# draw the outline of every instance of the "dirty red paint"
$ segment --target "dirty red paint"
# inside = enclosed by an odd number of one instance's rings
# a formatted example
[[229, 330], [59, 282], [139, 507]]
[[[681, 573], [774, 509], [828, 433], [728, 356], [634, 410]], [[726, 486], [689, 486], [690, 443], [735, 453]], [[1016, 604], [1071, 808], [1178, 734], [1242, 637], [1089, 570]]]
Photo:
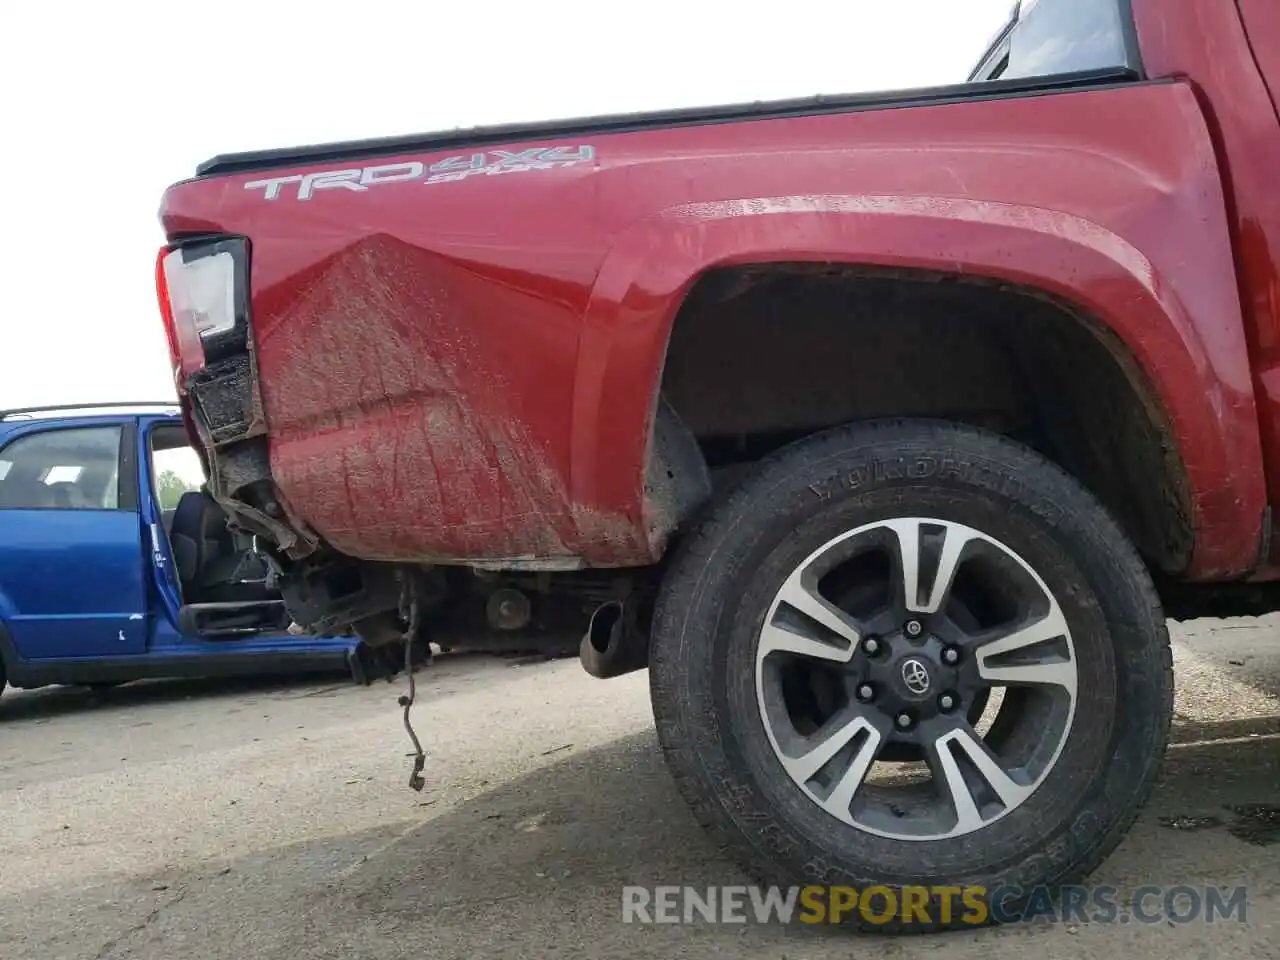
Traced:
[[[1148, 71], [1194, 77], [1205, 109], [1210, 118], [1233, 199], [1231, 222], [1244, 314], [1244, 323], [1251, 347], [1254, 380], [1270, 502], [1280, 502], [1280, 277], [1273, 251], [1280, 249], [1280, 191], [1276, 190], [1276, 171], [1280, 170], [1280, 127], [1267, 82], [1273, 92], [1280, 92], [1280, 10], [1269, 0], [1238, 0], [1239, 4], [1198, 1], [1177, 5], [1143, 3], [1134, 7]], [[1257, 471], [1254, 461], [1241, 459], [1228, 464], [1237, 470]]]
[[[1186, 468], [1197, 534], [1190, 576], [1223, 577], [1255, 566], [1267, 491], [1262, 452], [1265, 445], [1273, 495], [1280, 490], [1280, 322], [1274, 259], [1280, 195], [1264, 186], [1280, 164], [1280, 131], [1232, 4], [1210, 0], [1134, 2], [1147, 72], [1193, 79], [1027, 97], [652, 130], [518, 144], [518, 148], [593, 146], [595, 160], [567, 167], [445, 183], [387, 182], [363, 192], [332, 188], [301, 203], [288, 194], [270, 202], [245, 182], [303, 171], [286, 169], [189, 181], [167, 192], [162, 216], [168, 234], [219, 229], [252, 237], [252, 314], [273, 474], [287, 502], [339, 550], [361, 557], [391, 559], [543, 557], [615, 566], [653, 561], [664, 546], [649, 534], [642, 484], [648, 430], [670, 327], [685, 294], [699, 275], [715, 266], [770, 261], [830, 261], [963, 272], [1037, 287], [1073, 302], [1115, 331], [1142, 366], [1169, 420]], [[368, 163], [437, 162], [464, 150], [374, 159]]]

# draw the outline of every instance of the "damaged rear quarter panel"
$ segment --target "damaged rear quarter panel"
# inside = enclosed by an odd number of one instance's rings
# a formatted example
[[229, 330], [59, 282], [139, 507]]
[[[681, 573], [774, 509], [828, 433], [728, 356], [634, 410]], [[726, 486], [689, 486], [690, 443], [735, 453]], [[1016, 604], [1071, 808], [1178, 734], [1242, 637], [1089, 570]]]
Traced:
[[[354, 241], [323, 262], [273, 315], [278, 322], [259, 332], [265, 406], [283, 414], [272, 421], [272, 473], [290, 502], [302, 504], [317, 530], [342, 553], [373, 559], [482, 559], [537, 558], [569, 561], [578, 556], [578, 523], [556, 460], [562, 460], [563, 438], [537, 428], [567, 414], [567, 396], [555, 386], [571, 380], [572, 345], [537, 371], [522, 371], [519, 357], [538, 353], [527, 341], [557, 322], [542, 301], [527, 298], [502, 284], [484, 285], [471, 297], [477, 266], [422, 249], [385, 233]], [[507, 317], [517, 320], [498, 337], [484, 335]], [[518, 402], [526, 398], [537, 413]]]
[[[1184, 84], [1158, 83], [1039, 96], [615, 133], [591, 138], [592, 162], [431, 183], [415, 179], [319, 190], [302, 202], [285, 190], [269, 201], [251, 173], [192, 181], [170, 189], [163, 218], [170, 234], [197, 223], [244, 234], [252, 240], [252, 318], [274, 478], [289, 506], [343, 553], [374, 559], [486, 561], [528, 557], [549, 564], [625, 565], [656, 560], [666, 531], [643, 493], [649, 431], [670, 326], [690, 285], [708, 268], [744, 262], [831, 261], [974, 274], [1036, 287], [1072, 301], [1116, 331], [1153, 381], [1184, 460], [1198, 539], [1192, 573], [1244, 569], [1255, 557], [1263, 501], [1254, 403], [1217, 167], [1194, 96]], [[454, 158], [425, 154], [369, 162], [424, 170]], [[349, 163], [320, 167], [353, 182]], [[583, 143], [509, 145], [575, 148]]]

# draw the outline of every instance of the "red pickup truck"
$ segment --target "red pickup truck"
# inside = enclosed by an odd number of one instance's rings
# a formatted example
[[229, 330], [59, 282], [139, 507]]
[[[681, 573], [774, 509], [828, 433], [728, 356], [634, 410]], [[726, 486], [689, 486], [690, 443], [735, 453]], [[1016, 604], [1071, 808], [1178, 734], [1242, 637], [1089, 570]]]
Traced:
[[[187, 425], [206, 457], [211, 493], [271, 563], [295, 621], [318, 632], [349, 625], [376, 644], [468, 634], [582, 635], [582, 662], [598, 677], [648, 668], [659, 740], [699, 820], [761, 880], [890, 886], [956, 884], [1028, 891], [1085, 877], [1116, 846], [1150, 792], [1167, 740], [1174, 694], [1166, 615], [1247, 596], [1264, 609], [1279, 571], [1272, 505], [1280, 500], [1280, 127], [1280, 7], [1264, 0], [1041, 0], [1021, 4], [967, 79], [950, 87], [530, 124], [219, 156], [164, 194], [158, 292]], [[933, 902], [884, 926], [901, 930], [962, 922]]]

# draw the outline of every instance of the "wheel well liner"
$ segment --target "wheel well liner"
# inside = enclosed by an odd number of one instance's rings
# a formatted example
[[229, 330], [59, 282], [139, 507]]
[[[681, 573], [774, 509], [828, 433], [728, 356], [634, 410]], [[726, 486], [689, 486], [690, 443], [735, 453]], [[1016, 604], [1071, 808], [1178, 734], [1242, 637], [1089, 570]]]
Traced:
[[982, 426], [1029, 444], [1077, 476], [1112, 511], [1148, 562], [1168, 574], [1177, 574], [1189, 564], [1194, 543], [1193, 500], [1170, 418], [1155, 387], [1125, 343], [1104, 324], [1077, 305], [1035, 288], [966, 275], [833, 264], [773, 263], [711, 269], [697, 277], [679, 309], [668, 342], [659, 393], [695, 435], [714, 471], [738, 468], [792, 439], [842, 422], [886, 416], [943, 417]]

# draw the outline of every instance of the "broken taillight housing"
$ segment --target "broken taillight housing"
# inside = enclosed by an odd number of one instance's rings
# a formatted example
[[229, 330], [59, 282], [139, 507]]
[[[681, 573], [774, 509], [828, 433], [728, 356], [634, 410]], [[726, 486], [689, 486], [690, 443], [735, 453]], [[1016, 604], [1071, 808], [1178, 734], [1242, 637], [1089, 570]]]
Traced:
[[175, 375], [185, 379], [232, 350], [236, 352], [245, 349], [247, 330], [246, 242], [240, 238], [217, 238], [212, 240], [196, 240], [163, 247], [158, 254], [156, 265], [157, 294], [168, 340]]

